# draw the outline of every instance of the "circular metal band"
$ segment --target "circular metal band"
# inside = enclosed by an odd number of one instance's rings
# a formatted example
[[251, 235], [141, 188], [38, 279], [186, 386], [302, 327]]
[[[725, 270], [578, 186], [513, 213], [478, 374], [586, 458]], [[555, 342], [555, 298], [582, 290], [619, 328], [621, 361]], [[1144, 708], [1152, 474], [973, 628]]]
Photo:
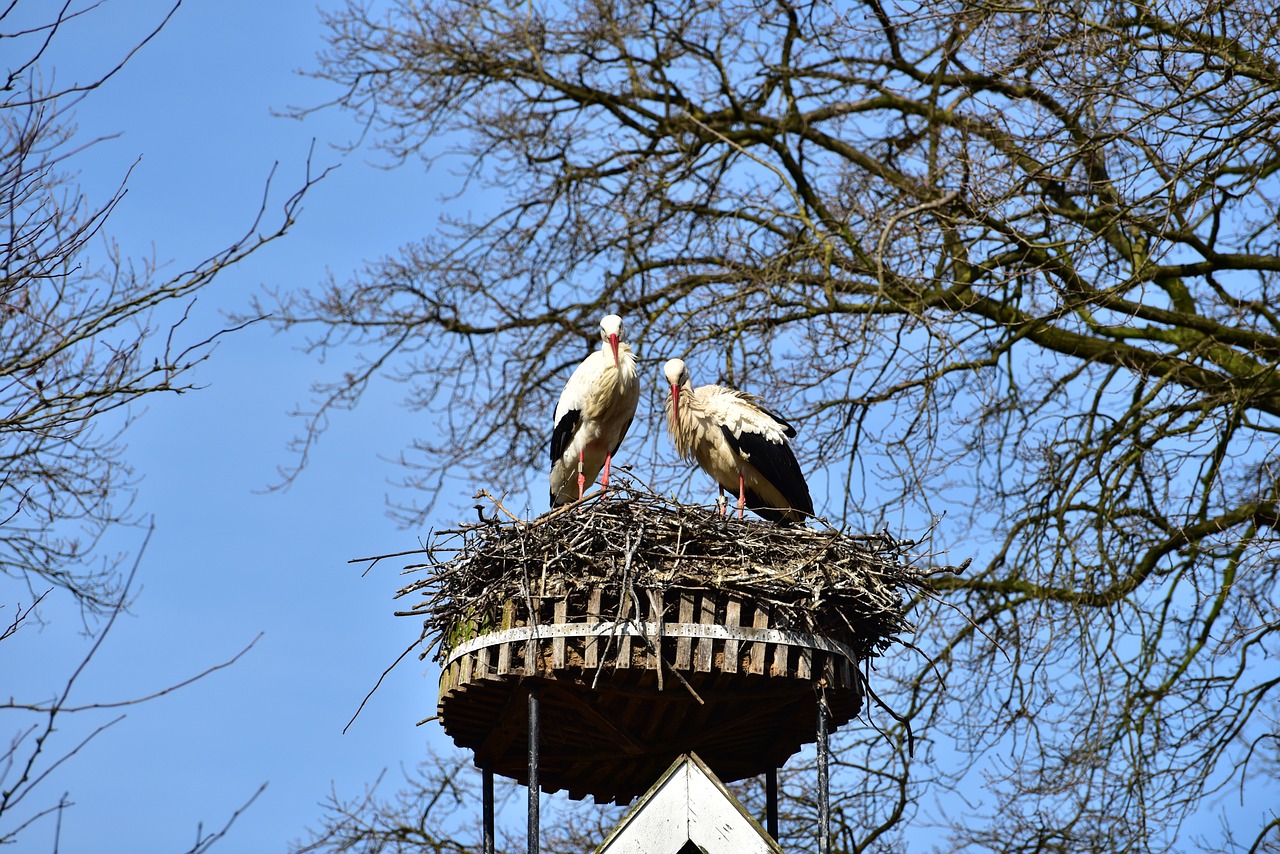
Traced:
[[778, 629], [687, 623], [661, 624], [654, 622], [623, 621], [618, 622], [550, 624], [518, 627], [482, 635], [462, 643], [451, 651], [442, 668], [447, 668], [456, 660], [479, 649], [511, 642], [576, 637], [608, 637], [629, 636], [655, 639], [672, 637], [757, 642], [803, 647], [840, 655], [857, 665], [857, 657], [846, 645], [825, 637]]

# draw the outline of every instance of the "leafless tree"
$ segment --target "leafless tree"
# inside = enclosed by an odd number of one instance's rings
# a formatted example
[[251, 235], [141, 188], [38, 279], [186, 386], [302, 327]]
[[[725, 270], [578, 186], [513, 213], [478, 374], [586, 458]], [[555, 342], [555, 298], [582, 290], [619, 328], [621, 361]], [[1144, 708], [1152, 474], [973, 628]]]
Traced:
[[[0, 846], [28, 840], [34, 827], [60, 824], [73, 799], [50, 792], [60, 771], [95, 738], [120, 723], [129, 707], [148, 703], [235, 662], [239, 655], [190, 679], [143, 696], [86, 700], [79, 683], [124, 608], [142, 551], [135, 556], [130, 573], [121, 572], [123, 558], [102, 554], [98, 544], [108, 528], [142, 521], [132, 507], [134, 478], [121, 443], [139, 402], [163, 393], [180, 394], [194, 387], [189, 375], [230, 327], [211, 336], [189, 335], [183, 323], [196, 295], [221, 272], [287, 232], [313, 179], [310, 173], [274, 218], [267, 215], [270, 181], [243, 237], [179, 273], [164, 273], [153, 259], [134, 256], [110, 240], [110, 218], [125, 196], [128, 173], [108, 198], [94, 201], [81, 192], [76, 170], [86, 151], [101, 140], [83, 138], [74, 124], [75, 108], [105, 84], [163, 28], [180, 3], [134, 44], [121, 50], [118, 63], [85, 81], [57, 86], [51, 62], [60, 32], [108, 12], [104, 3], [16, 3], [0, 4], [0, 50], [6, 65], [0, 96], [0, 403], [0, 578], [7, 601], [0, 603], [0, 645], [41, 620], [39, 607], [48, 595], [69, 595], [80, 607], [94, 643], [82, 660], [46, 663], [51, 674], [66, 672], [64, 688], [53, 697], [21, 698], [6, 683], [0, 717], [11, 730], [0, 750]], [[198, 829], [190, 854], [207, 851], [257, 796], [256, 792], [217, 830]], [[82, 739], [67, 738], [67, 720], [93, 720]]]
[[[0, 221], [5, 243], [0, 244], [0, 573], [26, 582], [32, 599], [50, 585], [68, 590], [90, 613], [109, 610], [118, 598], [118, 562], [95, 549], [109, 526], [139, 521], [132, 507], [133, 476], [120, 439], [132, 416], [130, 407], [151, 396], [191, 390], [189, 371], [208, 356], [216, 337], [190, 337], [182, 327], [183, 308], [222, 271], [287, 232], [311, 179], [285, 202], [277, 220], [267, 222], [266, 197], [242, 238], [178, 274], [162, 273], [153, 259], [134, 257], [108, 239], [107, 223], [126, 192], [127, 173], [109, 199], [92, 201], [79, 190], [74, 171], [77, 160], [98, 141], [78, 136], [74, 122], [75, 106], [104, 84], [165, 25], [168, 16], [123, 55], [116, 66], [87, 82], [56, 86], [46, 57], [60, 30], [85, 15], [105, 12], [98, 3], [75, 12], [69, 4], [31, 12], [20, 2], [0, 8], [0, 34], [8, 67], [0, 98]], [[41, 22], [29, 27], [15, 22], [35, 17]], [[155, 320], [161, 309], [178, 320]]]
[[[421, 522], [453, 478], [514, 489], [544, 464], [552, 401], [605, 310], [620, 311], [647, 366], [681, 355], [704, 375], [765, 393], [796, 423], [820, 512], [853, 528], [922, 530], [945, 513], [931, 546], [975, 563], [917, 611], [919, 656], [896, 656], [876, 673], [885, 696], [913, 725], [919, 747], [908, 757], [900, 723], [843, 739], [842, 851], [890, 847], [908, 827], [927, 827], [946, 851], [1259, 850], [1280, 840], [1279, 798], [1280, 756], [1277, 431], [1280, 426], [1280, 20], [1263, 0], [897, 3], [770, 0], [570, 0], [560, 3], [447, 0], [428, 4], [392, 1], [384, 15], [355, 2], [329, 18], [333, 39], [318, 71], [392, 162], [453, 169], [461, 199], [434, 232], [344, 281], [281, 298], [283, 323], [314, 327], [317, 350], [354, 342], [365, 356], [318, 389], [298, 463], [333, 410], [353, 406], [378, 375], [406, 382], [408, 403], [436, 415], [435, 430], [406, 452], [406, 522]], [[622, 453], [643, 476], [670, 483], [673, 455], [656, 441], [657, 407]], [[1202, 833], [1202, 821], [1222, 808], [1231, 833]]]
[[362, 852], [366, 854], [387, 854], [428, 851], [461, 853], [480, 850], [478, 775], [473, 774], [465, 757], [433, 754], [420, 768], [404, 771], [404, 794], [385, 798], [380, 791], [385, 772], [357, 798], [345, 798], [335, 786], [322, 806], [321, 827], [304, 843], [299, 841], [290, 849], [297, 854], [317, 854], [321, 852]]
[[[153, 527], [148, 532], [118, 590], [116, 601], [106, 608], [86, 653], [77, 661], [69, 663], [63, 687], [53, 696], [32, 701], [0, 698], [0, 718], [13, 727], [8, 743], [0, 747], [0, 845], [13, 845], [24, 839], [35, 826], [53, 821], [60, 830], [64, 813], [75, 805], [66, 791], [57, 799], [47, 795], [56, 772], [101, 735], [122, 722], [130, 708], [159, 699], [233, 665], [255, 645], [256, 639], [228, 660], [209, 667], [184, 680], [143, 695], [96, 701], [81, 701], [78, 685], [108, 638], [117, 618], [123, 613]], [[187, 854], [204, 852], [225, 835], [228, 828], [265, 788], [265, 783], [217, 831], [207, 832], [199, 827], [196, 842]], [[39, 601], [17, 611], [0, 634], [0, 645], [22, 630], [39, 605]], [[81, 736], [66, 737], [68, 719], [86, 718], [91, 721]]]

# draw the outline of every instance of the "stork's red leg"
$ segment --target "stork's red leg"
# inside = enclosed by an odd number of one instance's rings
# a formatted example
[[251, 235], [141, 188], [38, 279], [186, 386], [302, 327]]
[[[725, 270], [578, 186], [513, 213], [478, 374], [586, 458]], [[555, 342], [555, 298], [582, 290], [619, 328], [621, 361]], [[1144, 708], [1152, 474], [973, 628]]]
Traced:
[[602, 488], [602, 492], [607, 492], [611, 463], [611, 454], [607, 454], [603, 469]]
[[584, 466], [584, 451], [580, 451], [579, 457], [577, 481], [578, 481], [578, 497], [579, 501], [583, 497], [585, 485]]
[[745, 486], [743, 474], [740, 471], [739, 478], [740, 489], [738, 502], [739, 518], [743, 518], [745, 511]]

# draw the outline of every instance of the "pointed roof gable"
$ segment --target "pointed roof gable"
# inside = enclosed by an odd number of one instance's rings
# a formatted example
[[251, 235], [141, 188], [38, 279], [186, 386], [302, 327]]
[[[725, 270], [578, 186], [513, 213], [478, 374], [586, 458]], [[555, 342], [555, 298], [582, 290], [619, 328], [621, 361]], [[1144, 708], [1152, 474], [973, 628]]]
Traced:
[[782, 854], [782, 850], [701, 759], [693, 753], [680, 756], [640, 799], [596, 850], [595, 854], [753, 854]]

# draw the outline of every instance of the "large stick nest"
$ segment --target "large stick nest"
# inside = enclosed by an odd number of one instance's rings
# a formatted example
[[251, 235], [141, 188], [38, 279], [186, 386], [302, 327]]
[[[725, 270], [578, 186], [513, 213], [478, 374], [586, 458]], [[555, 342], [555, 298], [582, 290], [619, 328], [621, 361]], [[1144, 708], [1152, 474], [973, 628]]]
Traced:
[[399, 591], [396, 598], [419, 595], [412, 607], [397, 614], [424, 617], [425, 658], [433, 646], [442, 661], [455, 641], [459, 625], [489, 622], [510, 600], [524, 605], [543, 595], [569, 595], [598, 586], [612, 592], [615, 601], [626, 602], [628, 589], [675, 589], [727, 591], [774, 606], [774, 625], [801, 632], [841, 637], [862, 660], [879, 655], [902, 633], [911, 630], [905, 613], [911, 599], [928, 593], [928, 576], [939, 570], [914, 566], [916, 541], [896, 539], [888, 534], [850, 535], [813, 520], [808, 526], [780, 526], [753, 518], [739, 519], [702, 506], [683, 505], [623, 481], [606, 496], [597, 493], [526, 522], [513, 516], [495, 499], [492, 519], [478, 506], [481, 521], [432, 533], [424, 549], [428, 560], [405, 569], [420, 576]]

